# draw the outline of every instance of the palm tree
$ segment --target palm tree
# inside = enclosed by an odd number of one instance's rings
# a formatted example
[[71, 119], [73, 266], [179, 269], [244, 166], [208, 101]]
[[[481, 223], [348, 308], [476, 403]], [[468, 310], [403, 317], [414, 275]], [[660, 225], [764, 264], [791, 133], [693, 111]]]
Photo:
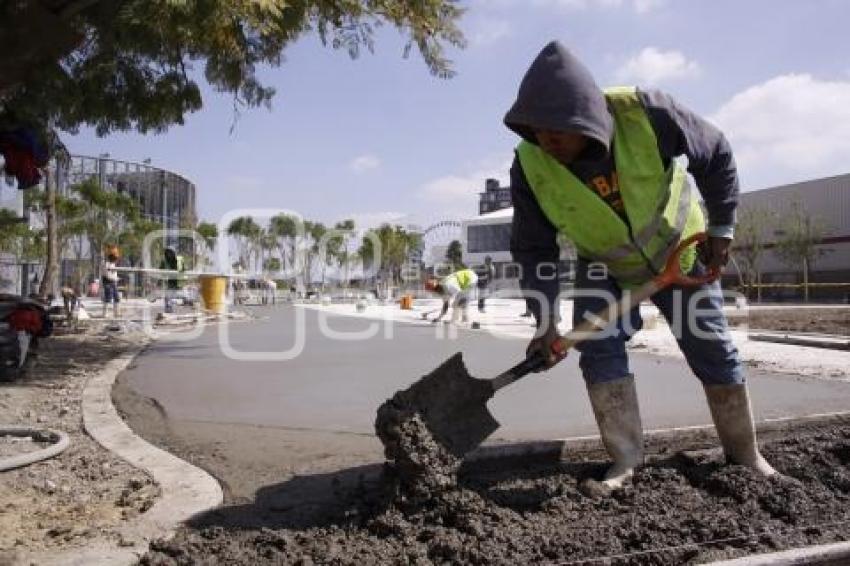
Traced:
[[207, 259], [204, 263], [209, 263], [210, 257], [214, 252], [217, 243], [218, 235], [218, 226], [215, 224], [210, 222], [202, 221], [196, 226], [195, 230], [201, 238], [205, 250], [201, 251], [198, 255]]
[[338, 233], [328, 245], [331, 258], [335, 260], [339, 266], [344, 267], [343, 287], [347, 289], [349, 281], [349, 272], [351, 256], [349, 250], [350, 242], [355, 226], [353, 219], [347, 219], [335, 224], [334, 228]]
[[244, 269], [248, 269], [251, 253], [254, 248], [257, 241], [258, 237], [262, 230], [252, 217], [248, 216], [244, 216], [234, 219], [229, 225], [227, 231], [228, 235], [236, 239], [239, 259], [239, 263]]
[[295, 259], [295, 249], [298, 219], [296, 217], [284, 214], [278, 214], [270, 219], [269, 230], [270, 234], [276, 239], [279, 251], [281, 263], [281, 269], [286, 271], [287, 258], [289, 258], [292, 269], [296, 270]]

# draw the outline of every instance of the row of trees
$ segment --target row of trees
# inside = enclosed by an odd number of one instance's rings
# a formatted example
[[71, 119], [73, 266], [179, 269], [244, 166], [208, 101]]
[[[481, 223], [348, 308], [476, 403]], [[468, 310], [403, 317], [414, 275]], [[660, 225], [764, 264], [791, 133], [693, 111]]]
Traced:
[[766, 250], [772, 249], [778, 258], [793, 270], [801, 269], [803, 276], [803, 293], [805, 302], [809, 301], [809, 273], [816, 261], [829, 251], [817, 246], [822, 242], [827, 228], [809, 213], [799, 201], [794, 201], [785, 212], [779, 213], [767, 208], [751, 207], [742, 210], [739, 215], [733, 251], [733, 258], [737, 267], [741, 286], [746, 289], [748, 295], [756, 288], [756, 299], [761, 302], [762, 290], [762, 259]]
[[385, 224], [358, 234], [353, 220], [347, 219], [330, 226], [317, 221], [305, 220], [286, 214], [280, 214], [271, 218], [265, 227], [250, 216], [238, 217], [228, 224], [227, 233], [236, 244], [236, 262], [232, 265], [256, 272], [262, 271], [272, 274], [283, 274], [285, 278], [300, 280], [303, 285], [318, 279], [324, 287], [328, 274], [328, 268], [333, 268], [335, 278], [346, 283], [350, 280], [353, 269], [358, 269], [362, 278], [379, 278], [392, 284], [400, 280], [402, 268], [413, 254], [422, 248], [421, 234], [406, 231], [403, 227]]

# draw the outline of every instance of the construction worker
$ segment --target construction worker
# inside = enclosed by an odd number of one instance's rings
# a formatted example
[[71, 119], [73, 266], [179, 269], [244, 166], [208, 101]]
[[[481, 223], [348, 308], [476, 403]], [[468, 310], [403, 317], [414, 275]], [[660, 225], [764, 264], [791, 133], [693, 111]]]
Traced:
[[[173, 304], [175, 296], [183, 286], [185, 276], [179, 275], [177, 276], [168, 276], [165, 280], [165, 284], [164, 309], [166, 313], [172, 313], [174, 309]], [[164, 250], [164, 256], [159, 269], [176, 271], [181, 272], [185, 271], [184, 259], [182, 255], [177, 254], [173, 248], [169, 247]]]
[[476, 272], [478, 279], [477, 288], [478, 286], [478, 311], [481, 313], [485, 313], [485, 304], [488, 294], [488, 288], [495, 278], [495, 268], [493, 265], [491, 256], [487, 255], [484, 259], [484, 263], [476, 268]]
[[118, 288], [118, 284], [119, 278], [117, 269], [118, 255], [112, 250], [108, 255], [102, 265], [101, 276], [103, 303], [103, 318], [107, 317], [107, 307], [111, 303], [113, 307], [113, 319], [119, 319], [119, 304], [120, 300]]
[[426, 281], [425, 289], [441, 295], [443, 302], [440, 314], [430, 322], [438, 323], [447, 312], [451, 304], [452, 314], [451, 323], [457, 324], [460, 318], [464, 323], [469, 322], [468, 310], [469, 302], [474, 299], [478, 278], [474, 271], [470, 269], [460, 269], [441, 279], [430, 278]]
[[[529, 354], [537, 350], [546, 356], [548, 370], [562, 359], [550, 350], [557, 337], [555, 304], [559, 289], [557, 271], [559, 248], [556, 239], [559, 233], [572, 242], [578, 252], [574, 306], [574, 325], [620, 297], [622, 290], [639, 286], [661, 270], [668, 255], [684, 237], [707, 230], [707, 242], [683, 254], [683, 270], [697, 276], [726, 265], [733, 234], [739, 189], [735, 163], [729, 144], [720, 131], [661, 91], [622, 87], [601, 91], [585, 66], [559, 42], [551, 42], [539, 54], [523, 77], [516, 100], [504, 118], [506, 126], [523, 138], [516, 149], [510, 177], [514, 210], [510, 251], [522, 268], [521, 285], [528, 291], [527, 304], [537, 320], [538, 331], [528, 347]], [[776, 472], [759, 453], [743, 368], [727, 329], [720, 286], [717, 282], [693, 288], [669, 287], [651, 299], [675, 329], [682, 328], [676, 339], [691, 369], [702, 382], [718, 435], [728, 459], [768, 476]], [[643, 461], [643, 436], [634, 379], [629, 367], [624, 344], [642, 324], [637, 306], [608, 333], [579, 345], [580, 364], [604, 446], [613, 462], [603, 481], [610, 488], [620, 487]], [[693, 175], [707, 210], [708, 227], [696, 195], [689, 186], [679, 156], [687, 156], [687, 170]]]

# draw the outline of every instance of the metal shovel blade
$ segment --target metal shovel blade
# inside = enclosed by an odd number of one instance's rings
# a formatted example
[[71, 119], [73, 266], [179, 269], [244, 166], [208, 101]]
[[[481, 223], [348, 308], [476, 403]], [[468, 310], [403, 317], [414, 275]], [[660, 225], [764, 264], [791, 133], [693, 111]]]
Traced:
[[461, 353], [457, 353], [432, 372], [403, 392], [406, 401], [418, 412], [435, 439], [454, 455], [460, 458], [479, 445], [500, 426], [487, 409], [486, 403], [494, 394], [492, 385], [489, 381], [477, 379], [471, 376], [464, 365]]

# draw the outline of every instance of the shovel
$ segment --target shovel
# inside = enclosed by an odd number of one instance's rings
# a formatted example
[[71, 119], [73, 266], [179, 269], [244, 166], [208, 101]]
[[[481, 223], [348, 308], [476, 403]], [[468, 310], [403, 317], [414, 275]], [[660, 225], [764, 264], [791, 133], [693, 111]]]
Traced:
[[[420, 415], [435, 439], [455, 456], [460, 458], [478, 446], [500, 426], [487, 409], [486, 403], [498, 391], [530, 373], [544, 368], [546, 364], [545, 357], [538, 352], [492, 379], [476, 379], [467, 372], [459, 353], [402, 393]], [[719, 269], [698, 277], [691, 277], [681, 272], [680, 257], [686, 248], [695, 242], [707, 240], [706, 234], [700, 233], [683, 240], [668, 258], [661, 273], [634, 291], [625, 293], [618, 302], [610, 304], [600, 312], [587, 318], [553, 344], [552, 351], [559, 358], [564, 357], [570, 348], [599, 332], [643, 301], [669, 285], [695, 286], [715, 280], [719, 275]]]

